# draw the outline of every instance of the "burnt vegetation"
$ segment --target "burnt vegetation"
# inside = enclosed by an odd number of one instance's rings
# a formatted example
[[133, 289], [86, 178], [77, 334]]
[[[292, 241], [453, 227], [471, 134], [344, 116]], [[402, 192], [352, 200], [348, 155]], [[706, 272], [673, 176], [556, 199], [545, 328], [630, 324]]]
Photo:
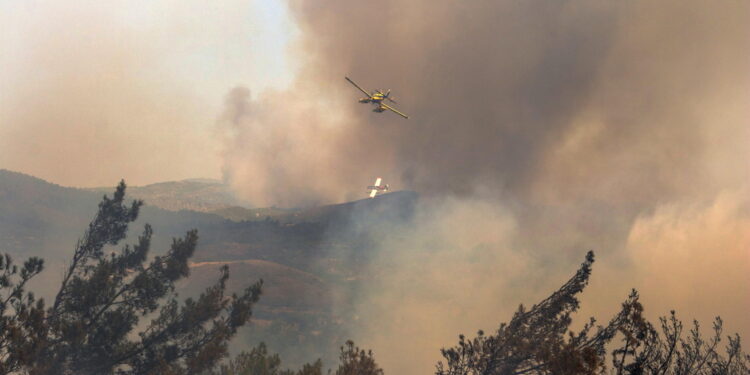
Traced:
[[[229, 359], [228, 345], [240, 328], [250, 321], [254, 306], [261, 297], [262, 279], [231, 295], [225, 292], [230, 269], [221, 267], [215, 282], [196, 298], [180, 299], [175, 290], [175, 283], [189, 276], [189, 261], [197, 246], [198, 234], [195, 229], [174, 240], [164, 255], [149, 256], [153, 231], [147, 223], [133, 245], [123, 245], [130, 224], [136, 220], [143, 202], [137, 200], [125, 205], [125, 183], [120, 183], [112, 198], [104, 197], [95, 216], [76, 245], [55, 297], [49, 305], [27, 289], [28, 282], [44, 269], [44, 260], [34, 257], [17, 266], [8, 254], [0, 257], [0, 374], [106, 374], [315, 375], [325, 373], [321, 359], [295, 370], [283, 369], [281, 356], [269, 352], [265, 344], [260, 344]], [[457, 346], [441, 349], [443, 360], [436, 365], [435, 375], [607, 374], [628, 375], [653, 374], [675, 375], [692, 374], [750, 374], [750, 356], [744, 353], [739, 335], [724, 337], [720, 317], [714, 321], [710, 334], [706, 338], [697, 320], [687, 329], [673, 311], [654, 325], [645, 318], [637, 291], [633, 290], [623, 303], [619, 313], [602, 326], [593, 317], [578, 331], [570, 330], [574, 315], [579, 307], [578, 296], [588, 284], [594, 261], [594, 253], [590, 251], [574, 276], [547, 298], [529, 308], [520, 306], [509, 322], [503, 323], [492, 334], [479, 331], [473, 339], [460, 334]], [[338, 368], [326, 372], [338, 375], [383, 375], [373, 353], [348, 341], [340, 349]]]

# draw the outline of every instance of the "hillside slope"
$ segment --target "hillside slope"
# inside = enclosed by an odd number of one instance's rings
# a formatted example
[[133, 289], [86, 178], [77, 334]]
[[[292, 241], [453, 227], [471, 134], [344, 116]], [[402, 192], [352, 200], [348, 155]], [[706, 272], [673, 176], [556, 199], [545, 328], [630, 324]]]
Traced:
[[[394, 192], [372, 199], [284, 212], [258, 220], [230, 220], [215, 214], [185, 210], [173, 211], [151, 206], [146, 202], [138, 221], [130, 228], [131, 239], [138, 234], [145, 223], [149, 223], [154, 227], [153, 255], [166, 251], [173, 237], [181, 236], [190, 229], [198, 228], [200, 240], [193, 262], [223, 262], [261, 260], [291, 267], [303, 272], [311, 272], [335, 280], [345, 279], [356, 272], [357, 261], [365, 259], [370, 245], [369, 232], [385, 225], [406, 220], [412, 215], [418, 194], [412, 192]], [[40, 256], [52, 262], [65, 260], [71, 254], [76, 241], [92, 218], [103, 193], [59, 186], [31, 176], [0, 169], [0, 251], [8, 252], [17, 257]], [[160, 186], [163, 194], [168, 194], [167, 184]], [[250, 210], [242, 212], [255, 217]], [[347, 262], [340, 261], [343, 253]]]
[[[190, 277], [177, 285], [180, 296], [194, 296], [217, 279], [220, 265], [226, 264], [230, 267], [229, 291], [237, 291], [261, 278], [264, 280], [263, 295], [255, 309], [252, 327], [242, 333], [237, 345], [253, 345], [265, 340], [271, 350], [280, 353], [292, 363], [315, 360], [309, 356], [336, 357], [335, 348], [348, 338], [344, 323], [351, 319], [347, 304], [355, 298], [376, 236], [388, 233], [391, 225], [400, 225], [412, 217], [418, 196], [413, 192], [393, 192], [376, 198], [314, 208], [285, 210], [271, 209], [252, 210], [240, 207], [231, 208], [237, 215], [231, 220], [218, 214], [185, 210], [172, 211], [150, 205], [147, 197], [138, 221], [131, 226], [128, 242], [132, 242], [147, 222], [153, 226], [152, 256], [166, 251], [173, 238], [193, 228], [199, 230], [199, 244], [192, 264]], [[47, 262], [46, 269], [31, 286], [37, 295], [48, 298], [54, 293], [61, 277], [59, 273], [72, 253], [76, 242], [94, 215], [102, 195], [113, 193], [106, 189], [93, 191], [59, 186], [31, 176], [0, 169], [0, 252], [8, 252], [18, 260], [41, 255]], [[179, 184], [169, 183], [158, 186], [158, 193], [167, 203], [173, 187], [178, 201], [189, 200], [190, 194], [212, 194], [212, 190], [190, 190]], [[127, 198], [135, 196], [128, 187]]]

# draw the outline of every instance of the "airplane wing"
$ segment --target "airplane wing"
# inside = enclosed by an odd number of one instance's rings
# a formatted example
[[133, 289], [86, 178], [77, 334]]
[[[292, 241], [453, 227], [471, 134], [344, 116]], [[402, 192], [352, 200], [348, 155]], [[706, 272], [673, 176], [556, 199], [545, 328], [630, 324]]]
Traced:
[[407, 119], [409, 118], [408, 116], [392, 107], [389, 106], [384, 103], [381, 102], [380, 105], [386, 108]]
[[366, 91], [349, 78], [347, 77], [345, 77], [347, 81], [348, 81], [357, 88], [361, 91], [366, 95], [368, 96], [368, 98], [372, 95]]
[[372, 188], [372, 189], [369, 196], [371, 197], [369, 198], [374, 198], [376, 195], [378, 191], [378, 187], [379, 188], [382, 181], [382, 178], [378, 177], [375, 182], [373, 186], [369, 186], [368, 188]]

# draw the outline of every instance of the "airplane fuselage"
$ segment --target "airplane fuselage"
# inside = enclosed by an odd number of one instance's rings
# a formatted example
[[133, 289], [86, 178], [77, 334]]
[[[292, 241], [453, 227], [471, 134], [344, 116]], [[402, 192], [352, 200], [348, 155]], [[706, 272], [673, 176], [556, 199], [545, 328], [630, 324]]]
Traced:
[[383, 94], [378, 93], [374, 93], [369, 96], [370, 97], [364, 98], [362, 98], [358, 101], [361, 103], [373, 103], [378, 104], [382, 102], [385, 98]]
[[365, 104], [370, 103], [377, 105], [377, 107], [372, 111], [377, 112], [382, 112], [388, 109], [381, 105], [385, 97], [383, 94], [377, 92], [372, 94], [367, 98], [362, 98], [358, 101]]

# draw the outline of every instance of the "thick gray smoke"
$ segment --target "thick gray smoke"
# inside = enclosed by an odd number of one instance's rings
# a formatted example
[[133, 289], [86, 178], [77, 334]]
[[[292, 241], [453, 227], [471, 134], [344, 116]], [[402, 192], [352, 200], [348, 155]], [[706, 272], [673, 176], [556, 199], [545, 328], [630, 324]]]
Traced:
[[[296, 83], [286, 92], [261, 93], [257, 100], [239, 100], [235, 91], [229, 100], [236, 133], [226, 150], [225, 175], [251, 198], [261, 202], [298, 204], [298, 192], [309, 186], [319, 201], [334, 201], [362, 188], [360, 179], [381, 174], [398, 187], [428, 193], [472, 194], [479, 185], [533, 205], [604, 205], [636, 215], [641, 209], [678, 196], [693, 197], [746, 182], [747, 111], [743, 106], [750, 75], [746, 63], [748, 5], [743, 2], [658, 2], [605, 3], [594, 1], [544, 2], [477, 1], [464, 4], [448, 1], [354, 3], [346, 1], [291, 2], [302, 37], [293, 53], [302, 67]], [[355, 100], [362, 94], [345, 82], [342, 76], [349, 75], [367, 88], [390, 87], [401, 101], [398, 107], [413, 116], [407, 121], [389, 113], [377, 114]], [[268, 187], [257, 192], [253, 186], [259, 183]]]
[[[262, 93], [254, 101], [240, 88], [229, 94], [227, 115], [221, 121], [226, 132], [224, 174], [242, 196], [257, 204], [295, 205], [344, 200], [361, 193], [361, 188], [379, 174], [397, 188], [417, 190], [426, 198], [412, 232], [385, 238], [373, 265], [380, 277], [362, 298], [361, 314], [358, 341], [374, 348], [386, 368], [401, 373], [428, 372], [441, 347], [451, 343], [451, 335], [494, 326], [520, 302], [530, 303], [564, 281], [588, 248], [600, 255], [584, 310], [606, 319], [633, 286], [640, 289], [651, 317], [673, 309], [706, 322], [719, 313], [731, 329], [750, 336], [750, 325], [744, 317], [750, 308], [750, 203], [748, 153], [750, 146], [750, 74], [747, 51], [750, 46], [750, 3], [742, 1], [479, 1], [463, 2], [438, 0], [361, 2], [333, 1], [293, 1], [290, 6], [302, 35], [293, 52], [302, 68], [290, 91]], [[388, 113], [377, 114], [356, 101], [360, 93], [343, 80], [347, 74], [366, 88], [391, 88], [409, 121]]]

